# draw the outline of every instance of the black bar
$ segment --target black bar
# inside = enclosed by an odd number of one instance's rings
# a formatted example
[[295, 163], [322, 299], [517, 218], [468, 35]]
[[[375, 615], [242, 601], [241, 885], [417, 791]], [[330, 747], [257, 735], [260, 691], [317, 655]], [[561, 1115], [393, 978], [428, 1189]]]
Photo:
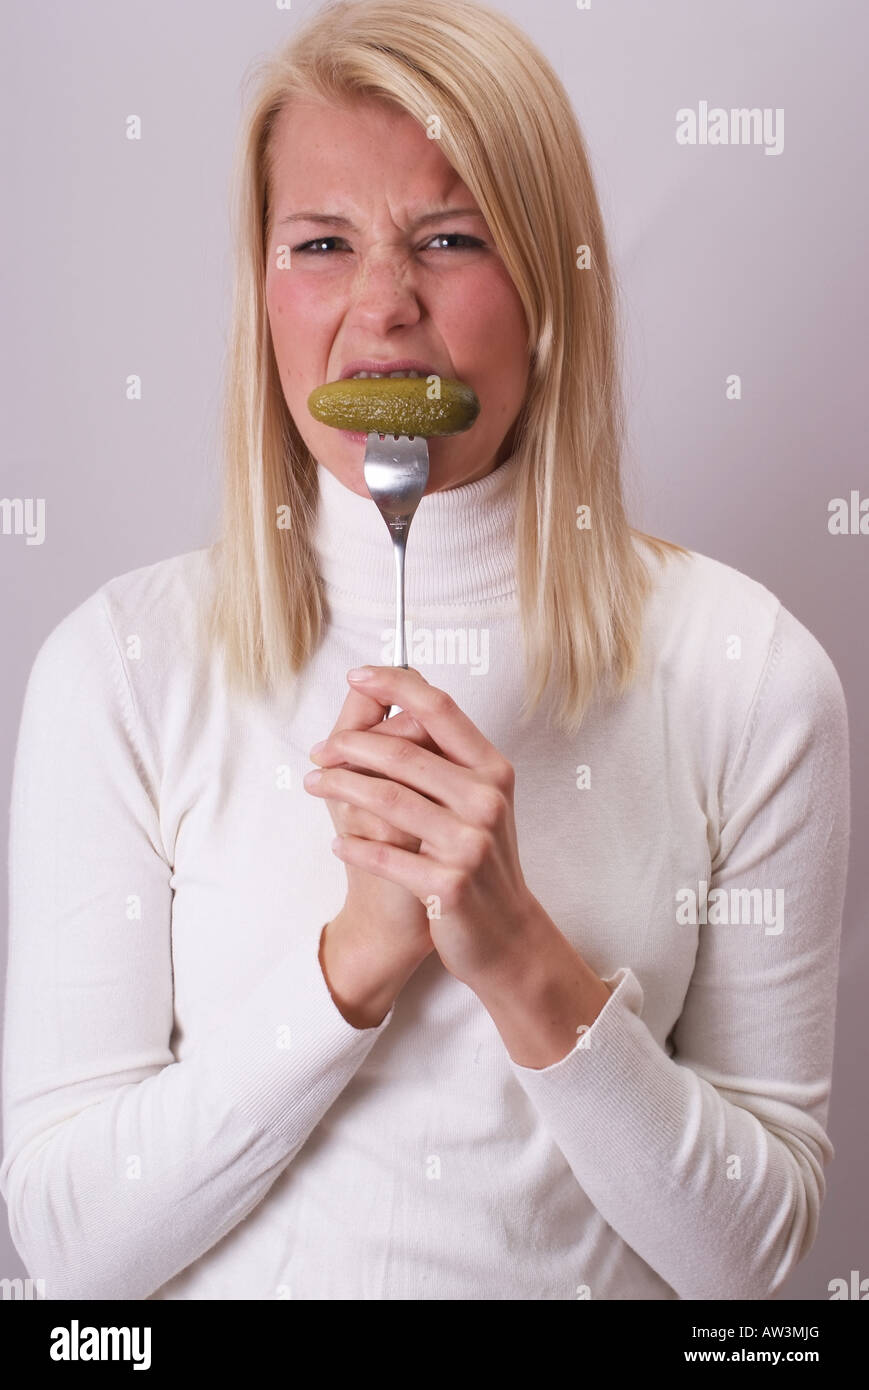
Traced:
[[[470, 1301], [466, 1315], [420, 1304], [418, 1314], [387, 1312], [381, 1326], [369, 1302], [354, 1313], [348, 1302], [313, 1313], [305, 1301], [160, 1301], [136, 1302], [5, 1300], [1, 1304], [4, 1343], [23, 1371], [38, 1368], [67, 1377], [79, 1370], [92, 1377], [108, 1366], [112, 1374], [156, 1374], [188, 1369], [201, 1374], [249, 1373], [265, 1365], [284, 1371], [289, 1385], [300, 1375], [300, 1358], [318, 1360], [320, 1371], [334, 1376], [339, 1351], [350, 1373], [395, 1374], [401, 1362], [405, 1376], [434, 1370], [436, 1352], [447, 1376], [467, 1378], [469, 1351], [483, 1370], [520, 1351], [539, 1375], [568, 1361], [577, 1384], [588, 1383], [600, 1364], [612, 1373], [633, 1369], [666, 1374], [678, 1366], [702, 1374], [710, 1365], [739, 1370], [760, 1365], [775, 1369], [796, 1365], [831, 1375], [857, 1363], [867, 1331], [863, 1299], [843, 1301], [647, 1302], [577, 1300], [539, 1335], [541, 1311], [507, 1309], [504, 1303]], [[463, 1335], [460, 1345], [451, 1335], [456, 1329]], [[106, 1354], [104, 1359], [92, 1359], [91, 1350]], [[410, 1358], [401, 1348], [411, 1338]]]

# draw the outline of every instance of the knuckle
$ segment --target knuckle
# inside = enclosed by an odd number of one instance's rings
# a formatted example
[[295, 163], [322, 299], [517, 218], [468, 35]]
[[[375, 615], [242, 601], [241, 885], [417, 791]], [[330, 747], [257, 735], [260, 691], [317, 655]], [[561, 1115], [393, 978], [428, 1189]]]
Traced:
[[403, 738], [397, 738], [392, 741], [389, 751], [389, 756], [391, 761], [399, 765], [405, 765], [409, 759], [414, 758], [417, 754], [417, 747]]
[[[398, 743], [401, 739], [417, 741], [427, 733], [424, 727], [414, 716], [405, 711], [377, 725], [377, 731], [391, 735]], [[394, 724], [395, 728], [389, 728], [389, 724]]]
[[380, 799], [387, 807], [393, 807], [400, 803], [403, 798], [404, 789], [396, 783], [390, 782], [385, 782], [380, 792]]
[[455, 706], [452, 698], [447, 692], [440, 689], [433, 688], [428, 696], [428, 705], [431, 711], [435, 716], [442, 717], [448, 716], [453, 710]]
[[462, 840], [460, 855], [463, 866], [472, 871], [480, 867], [489, 855], [492, 843], [491, 834], [486, 830], [482, 830], [476, 827], [466, 827]]
[[328, 741], [333, 752], [344, 754], [346, 745], [345, 736], [345, 731], [342, 730], [331, 734]]
[[503, 795], [511, 795], [515, 785], [515, 770], [512, 764], [503, 759], [494, 767], [492, 776], [494, 784]]
[[390, 848], [389, 844], [383, 841], [376, 841], [372, 853], [372, 858], [375, 864], [381, 867], [388, 867], [390, 856]]
[[500, 790], [493, 788], [481, 788], [476, 795], [475, 820], [482, 826], [489, 830], [497, 828], [502, 822], [506, 809], [506, 804], [504, 796]]

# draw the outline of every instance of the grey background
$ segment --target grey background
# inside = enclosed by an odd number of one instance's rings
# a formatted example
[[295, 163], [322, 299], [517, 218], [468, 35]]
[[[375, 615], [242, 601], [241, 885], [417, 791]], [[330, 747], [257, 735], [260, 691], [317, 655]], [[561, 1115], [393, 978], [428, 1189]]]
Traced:
[[[867, 766], [869, 679], [865, 634], [869, 536], [831, 536], [827, 529], [829, 499], [869, 488], [867, 469], [867, 221], [864, 56], [869, 46], [869, 11], [845, 0], [595, 0], [586, 12], [569, 0], [502, 0], [501, 7], [542, 47], [568, 88], [587, 138], [624, 296], [631, 437], [626, 473], [633, 522], [732, 565], [763, 583], [814, 633], [835, 662], [848, 698], [852, 741], [852, 858], [845, 918], [830, 1134], [836, 1147], [817, 1242], [779, 1297], [826, 1300], [830, 1278], [869, 1273], [869, 1120], [865, 1076]], [[3, 676], [0, 718], [1, 838], [6, 844], [9, 783], [24, 684], [38, 646], [56, 623], [110, 577], [211, 542], [218, 513], [218, 414], [231, 276], [227, 192], [244, 69], [318, 5], [160, 0], [136, 7], [106, 0], [48, 7], [6, 3], [1, 87], [5, 202], [1, 266], [5, 327], [2, 344], [3, 440], [0, 496], [46, 498], [46, 542], [28, 547], [21, 536], [0, 535]], [[675, 111], [705, 100], [712, 106], [785, 108], [784, 151], [768, 157], [760, 146], [680, 147], [675, 140]], [[2, 1221], [0, 1278], [25, 1274]], [[742, 375], [743, 400], [725, 400], [725, 377]], [[130, 372], [143, 376], [143, 400], [124, 399]], [[142, 117], [142, 141], [124, 138], [129, 113]]]

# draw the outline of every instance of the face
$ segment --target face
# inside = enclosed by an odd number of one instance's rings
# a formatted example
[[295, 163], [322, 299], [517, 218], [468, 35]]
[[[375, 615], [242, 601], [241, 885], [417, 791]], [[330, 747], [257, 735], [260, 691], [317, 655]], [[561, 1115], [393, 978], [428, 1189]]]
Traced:
[[[459, 435], [429, 440], [429, 493], [484, 477], [513, 452], [513, 428], [524, 399], [528, 379], [527, 328], [521, 302], [477, 205], [438, 147], [410, 116], [381, 101], [365, 100], [346, 107], [296, 102], [283, 110], [275, 135], [276, 167], [268, 245], [266, 300], [272, 341], [287, 406], [311, 454], [353, 492], [369, 497], [363, 476], [364, 436], [352, 436], [312, 418], [306, 404], [311, 390], [361, 369], [391, 371], [412, 363], [428, 374], [461, 379], [475, 390], [482, 409], [472, 428]], [[279, 268], [278, 246], [290, 247], [290, 268]]]

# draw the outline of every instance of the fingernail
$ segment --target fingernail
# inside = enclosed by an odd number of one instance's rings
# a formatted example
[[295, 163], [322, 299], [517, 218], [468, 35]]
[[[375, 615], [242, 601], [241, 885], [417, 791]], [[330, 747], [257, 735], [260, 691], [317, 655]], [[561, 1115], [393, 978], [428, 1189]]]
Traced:
[[347, 673], [347, 678], [351, 680], [362, 681], [372, 678], [374, 674], [373, 668], [369, 666], [351, 669]]
[[314, 785], [320, 781], [323, 774], [319, 769], [308, 771], [303, 780], [305, 785], [310, 786]]
[[323, 740], [314, 744], [310, 750], [310, 756], [316, 755], [325, 748], [327, 740]]

